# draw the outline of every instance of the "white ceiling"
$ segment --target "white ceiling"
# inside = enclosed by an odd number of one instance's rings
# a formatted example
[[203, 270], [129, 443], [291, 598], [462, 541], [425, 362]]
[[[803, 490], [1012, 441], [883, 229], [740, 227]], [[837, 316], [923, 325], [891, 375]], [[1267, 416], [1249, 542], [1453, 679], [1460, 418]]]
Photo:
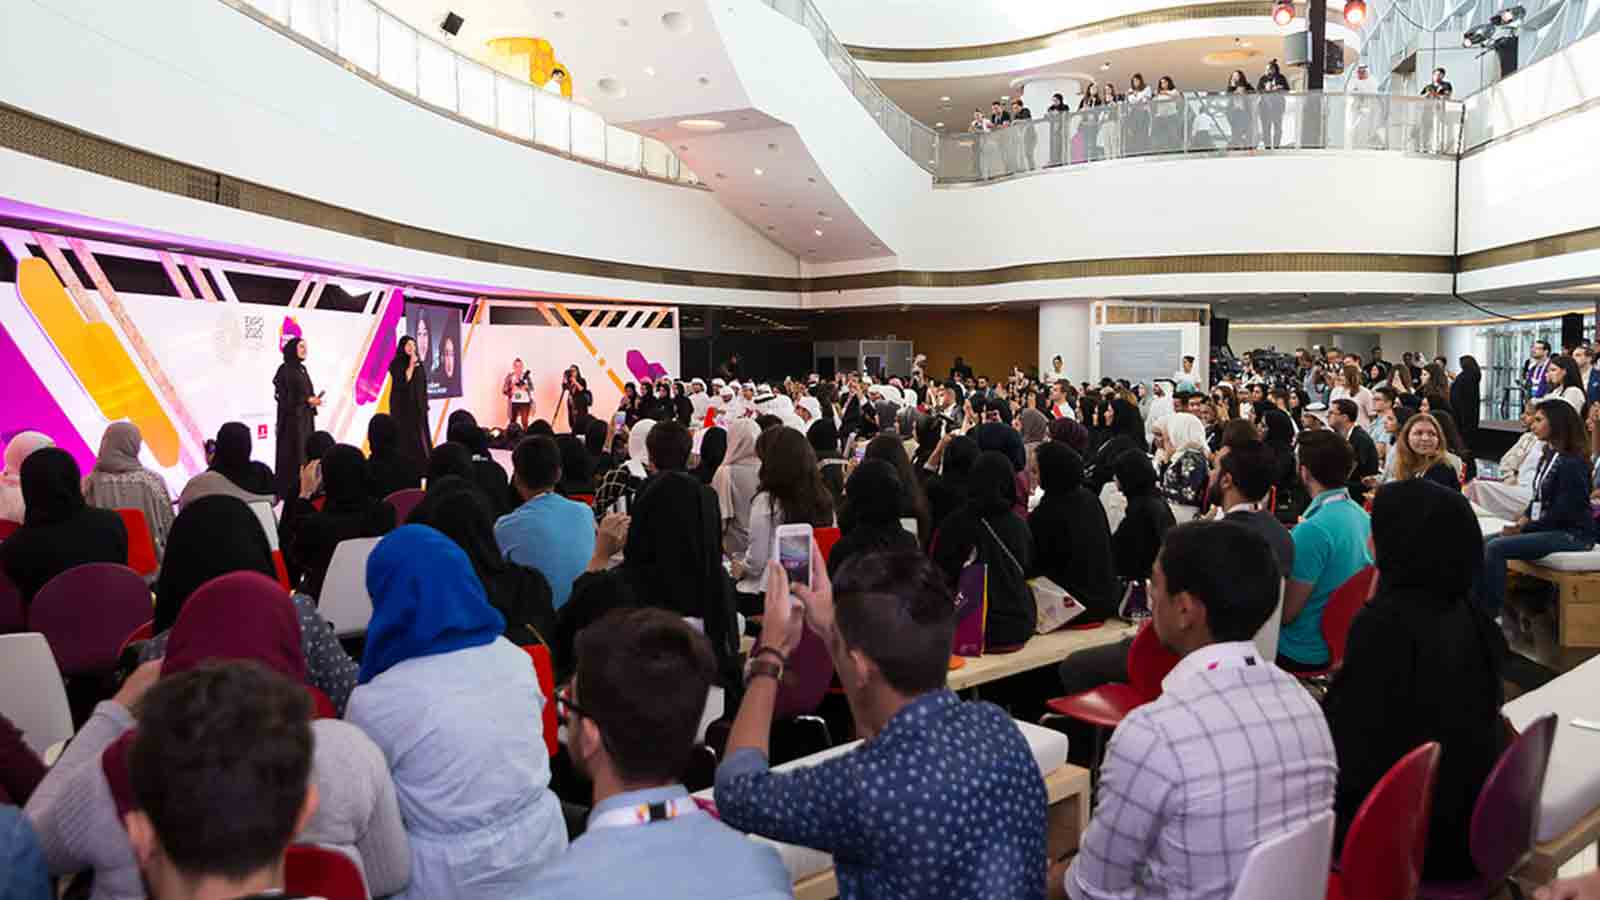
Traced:
[[[1338, 323], [1384, 324], [1396, 327], [1493, 319], [1498, 316], [1521, 317], [1553, 315], [1592, 305], [1592, 298], [1543, 295], [1527, 289], [1512, 296], [1475, 296], [1467, 303], [1447, 295], [1388, 295], [1331, 293], [1311, 294], [1273, 294], [1207, 298], [1215, 315], [1226, 317], [1234, 324], [1297, 327]], [[1185, 297], [1173, 299], [1195, 300], [1201, 298]]]

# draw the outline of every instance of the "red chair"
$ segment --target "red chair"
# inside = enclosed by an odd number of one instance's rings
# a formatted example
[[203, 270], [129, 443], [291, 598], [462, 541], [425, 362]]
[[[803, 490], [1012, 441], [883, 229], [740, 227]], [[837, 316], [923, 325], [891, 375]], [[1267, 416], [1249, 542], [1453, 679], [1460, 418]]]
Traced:
[[118, 652], [119, 660], [130, 646], [136, 642], [150, 640], [153, 636], [153, 619], [141, 625], [127, 636]]
[[[1463, 882], [1424, 882], [1418, 895], [1425, 900], [1488, 900], [1507, 884], [1512, 872], [1519, 870], [1533, 852], [1537, 838], [1542, 793], [1558, 721], [1553, 713], [1537, 720], [1506, 749], [1483, 784], [1475, 804], [1469, 832], [1469, 850], [1479, 877]], [[1521, 896], [1514, 888], [1512, 896]]]
[[26, 620], [25, 611], [20, 591], [4, 573], [0, 571], [0, 634], [16, 633], [26, 630]]
[[272, 555], [273, 563], [277, 580], [286, 592], [292, 592], [293, 588], [290, 583], [286, 566], [282, 550], [273, 550]]
[[1326, 667], [1315, 672], [1297, 673], [1300, 678], [1313, 678], [1328, 675], [1342, 663], [1351, 624], [1356, 615], [1371, 597], [1375, 587], [1377, 572], [1375, 567], [1369, 565], [1358, 572], [1333, 592], [1324, 607], [1321, 622], [1321, 633], [1330, 651], [1330, 661]]
[[21, 523], [6, 519], [0, 519], [0, 541], [9, 537], [21, 527]]
[[595, 501], [595, 495], [591, 493], [585, 493], [581, 494], [570, 494], [567, 499], [586, 505], [593, 508]]
[[308, 684], [306, 688], [312, 699], [315, 719], [338, 719], [339, 715], [336, 708], [329, 697], [321, 689]]
[[554, 758], [559, 748], [558, 733], [559, 723], [555, 697], [555, 688], [552, 657], [549, 648], [542, 644], [530, 644], [522, 648], [531, 658], [544, 699], [542, 714], [543, 735], [549, 755]]
[[116, 667], [119, 651], [125, 638], [151, 617], [152, 605], [150, 590], [141, 577], [128, 567], [113, 563], [93, 563], [74, 567], [54, 577], [39, 591], [29, 609], [29, 628], [43, 634], [49, 642], [63, 676], [108, 673]]
[[1329, 874], [1327, 900], [1414, 900], [1421, 877], [1435, 782], [1441, 752], [1439, 743], [1429, 742], [1408, 753], [1383, 776], [1358, 809], [1346, 836], [1336, 871]]
[[293, 896], [321, 897], [327, 900], [367, 900], [368, 895], [363, 873], [356, 863], [339, 851], [314, 845], [292, 845], [288, 849], [285, 859], [284, 878], [284, 893]]
[[814, 529], [814, 538], [825, 564], [830, 557], [832, 549], [842, 536], [841, 530], [837, 527], [828, 527]]
[[1102, 729], [1115, 729], [1130, 711], [1161, 696], [1161, 682], [1180, 659], [1162, 645], [1151, 623], [1147, 621], [1136, 634], [1128, 652], [1128, 668], [1130, 680], [1128, 684], [1114, 683], [1103, 685], [1082, 693], [1050, 700], [1046, 704], [1051, 713], [1081, 721], [1096, 727], [1093, 759], [1098, 766], [1102, 740]]
[[412, 488], [398, 490], [393, 492], [385, 498], [385, 502], [396, 510], [396, 524], [404, 524], [413, 510], [422, 500], [426, 495], [422, 489]]
[[143, 512], [139, 509], [119, 508], [114, 511], [122, 518], [126, 529], [128, 541], [127, 566], [145, 578], [153, 575], [160, 569], [154, 539]]

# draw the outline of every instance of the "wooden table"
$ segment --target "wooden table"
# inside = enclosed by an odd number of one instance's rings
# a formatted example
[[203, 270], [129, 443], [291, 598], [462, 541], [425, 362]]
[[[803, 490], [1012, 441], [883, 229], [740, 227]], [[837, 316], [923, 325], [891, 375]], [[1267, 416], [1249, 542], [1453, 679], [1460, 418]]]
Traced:
[[1043, 635], [1036, 635], [1018, 652], [1003, 654], [992, 654], [966, 659], [963, 667], [949, 672], [947, 684], [951, 689], [959, 692], [1026, 671], [1058, 663], [1072, 653], [1083, 649], [1111, 644], [1133, 635], [1138, 626], [1111, 619], [1095, 629], [1085, 630], [1065, 629]]
[[1569, 671], [1600, 652], [1600, 571], [1566, 571], [1547, 568], [1532, 561], [1508, 560], [1508, 571], [1550, 583], [1558, 588], [1558, 602], [1556, 619], [1558, 644], [1560, 653], [1559, 666], [1562, 671]]
[[[1090, 774], [1087, 769], [1066, 764], [1045, 776], [1048, 802], [1046, 828], [1048, 859], [1057, 859], [1076, 849], [1088, 825], [1090, 810]], [[831, 868], [802, 879], [794, 885], [795, 900], [831, 900], [839, 895], [835, 871]], [[1078, 634], [1091, 634], [1095, 632], [1078, 632]]]
[[1533, 855], [1513, 875], [1530, 897], [1533, 890], [1554, 880], [1560, 867], [1590, 846], [1600, 841], [1600, 808], [1596, 808], [1581, 819], [1565, 833], [1547, 842], [1536, 845]]

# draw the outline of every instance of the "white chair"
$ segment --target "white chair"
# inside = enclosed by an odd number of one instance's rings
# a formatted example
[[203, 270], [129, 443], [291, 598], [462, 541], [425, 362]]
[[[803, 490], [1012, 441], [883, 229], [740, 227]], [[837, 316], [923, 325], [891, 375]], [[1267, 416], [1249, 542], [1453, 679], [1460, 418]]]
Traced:
[[41, 757], [49, 748], [73, 736], [73, 726], [64, 684], [53, 653], [45, 637], [37, 631], [0, 635], [0, 712], [22, 732], [24, 742]]
[[913, 517], [906, 517], [898, 519], [902, 528], [914, 537], [917, 537], [919, 533], [918, 528], [918, 520]]
[[1231, 895], [1231, 900], [1325, 900], [1335, 824], [1333, 813], [1328, 812], [1314, 818], [1297, 830], [1284, 833], [1262, 842], [1252, 849]]
[[1281, 627], [1285, 581], [1281, 579], [1279, 597], [1277, 604], [1268, 619], [1258, 630], [1253, 639], [1255, 645], [1263, 660], [1270, 663], [1276, 659], [1277, 649]]
[[342, 541], [337, 545], [324, 578], [318, 604], [320, 613], [334, 628], [336, 634], [341, 637], [365, 634], [372, 615], [372, 601], [366, 585], [367, 559], [381, 538], [358, 538]]
[[277, 518], [272, 506], [268, 501], [259, 500], [249, 502], [249, 506], [256, 515], [268, 540], [270, 550], [275, 551], [280, 550]]

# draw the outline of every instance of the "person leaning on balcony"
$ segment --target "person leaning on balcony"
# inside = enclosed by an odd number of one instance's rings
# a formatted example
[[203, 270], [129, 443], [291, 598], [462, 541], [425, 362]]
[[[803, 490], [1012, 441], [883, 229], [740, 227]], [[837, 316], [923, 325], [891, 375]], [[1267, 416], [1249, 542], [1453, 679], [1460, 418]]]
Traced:
[[1229, 103], [1227, 116], [1230, 126], [1230, 136], [1229, 147], [1236, 149], [1250, 149], [1256, 144], [1252, 137], [1251, 124], [1253, 104], [1243, 96], [1256, 91], [1243, 71], [1236, 69], [1229, 77], [1225, 93], [1233, 96]]
[[1259, 106], [1263, 132], [1263, 143], [1267, 149], [1275, 149], [1280, 145], [1282, 138], [1282, 123], [1286, 102], [1282, 95], [1290, 90], [1290, 85], [1279, 69], [1278, 61], [1274, 58], [1268, 64], [1265, 72], [1259, 81], [1257, 88], [1261, 92], [1273, 96], [1263, 97], [1259, 102]]

